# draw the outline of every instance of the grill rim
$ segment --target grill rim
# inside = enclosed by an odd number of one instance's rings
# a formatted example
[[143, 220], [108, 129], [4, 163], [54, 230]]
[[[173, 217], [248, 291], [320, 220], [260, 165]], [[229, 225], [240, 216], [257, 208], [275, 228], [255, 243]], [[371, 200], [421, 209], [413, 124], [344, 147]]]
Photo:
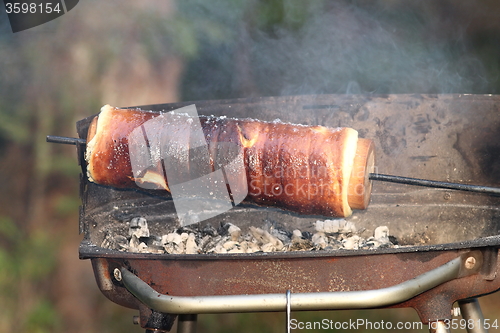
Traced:
[[[194, 260], [203, 259], [211, 260], [215, 258], [234, 259], [262, 259], [269, 258], [276, 259], [326, 257], [337, 257], [415, 252], [422, 252], [456, 250], [481, 247], [500, 247], [500, 235], [495, 235], [457, 242], [426, 245], [413, 245], [396, 248], [367, 250], [338, 250], [327, 252], [308, 251], [278, 252], [243, 254], [171, 254], [133, 253], [123, 252], [102, 248], [94, 244], [86, 243], [85, 238], [80, 245], [79, 251], [81, 259], [89, 259], [98, 257], [117, 258], [140, 258], [160, 260], [185, 260], [190, 259]], [[276, 106], [297, 101], [303, 104], [303, 109], [312, 109], [321, 106], [322, 99], [328, 98], [332, 99], [339, 98], [343, 100], [352, 100], [353, 103], [362, 104], [373, 99], [382, 98], [386, 99], [390, 102], [399, 98], [432, 99], [446, 98], [453, 101], [468, 100], [475, 103], [488, 102], [500, 103], [500, 95], [493, 95], [483, 94], [479, 95], [465, 94], [424, 95], [412, 94], [383, 95], [335, 95], [304, 95], [273, 97], [246, 98], [204, 101], [192, 101], [175, 103], [155, 104], [125, 107], [123, 108], [139, 108], [156, 112], [161, 110], [168, 111], [195, 103], [201, 114], [208, 115], [221, 108], [225, 109], [238, 106], [259, 105], [263, 107]], [[81, 139], [86, 139], [86, 125], [97, 115], [92, 115], [77, 122], [77, 130]], [[80, 151], [78, 154], [82, 171], [85, 171], [85, 162]], [[333, 105], [322, 105], [330, 109], [334, 109], [339, 106]], [[85, 230], [85, 226], [81, 226], [81, 230]], [[78, 150], [82, 148], [77, 145]]]
[[500, 247], [500, 235], [480, 238], [474, 240], [452, 243], [431, 245], [407, 246], [396, 248], [382, 248], [370, 250], [361, 249], [355, 250], [314, 251], [263, 252], [251, 253], [218, 253], [196, 254], [165, 254], [143, 253], [123, 252], [115, 250], [107, 249], [94, 245], [87, 241], [82, 241], [79, 248], [80, 259], [106, 258], [123, 259], [175, 260], [242, 260], [267, 259], [271, 260], [280, 259], [339, 257], [356, 256], [379, 255], [408, 253], [425, 252], [436, 252], [462, 250], [490, 247]]

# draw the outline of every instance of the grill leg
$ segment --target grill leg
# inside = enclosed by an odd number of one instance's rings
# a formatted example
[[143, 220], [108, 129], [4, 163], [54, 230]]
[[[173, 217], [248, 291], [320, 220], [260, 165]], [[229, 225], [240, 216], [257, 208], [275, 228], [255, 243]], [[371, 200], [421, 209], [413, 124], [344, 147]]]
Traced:
[[197, 314], [186, 314], [184, 315], [179, 315], [178, 318], [177, 333], [196, 333], [197, 318]]
[[430, 333], [450, 333], [450, 331], [447, 327], [450, 325], [442, 321], [435, 321], [430, 323], [429, 324], [429, 329]]
[[480, 305], [476, 297], [468, 300], [460, 301], [458, 302], [463, 319], [467, 320], [467, 333], [488, 333], [488, 329], [484, 328], [484, 317], [481, 310]]

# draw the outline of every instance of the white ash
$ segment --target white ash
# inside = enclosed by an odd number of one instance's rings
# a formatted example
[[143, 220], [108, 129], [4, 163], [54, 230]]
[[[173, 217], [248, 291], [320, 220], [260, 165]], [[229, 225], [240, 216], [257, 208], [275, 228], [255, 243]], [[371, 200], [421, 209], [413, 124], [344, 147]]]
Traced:
[[317, 221], [315, 227], [316, 231], [321, 232], [332, 234], [339, 233], [347, 234], [348, 233], [356, 233], [356, 227], [354, 223], [347, 221], [343, 219], [337, 219], [333, 220]]
[[145, 217], [136, 217], [129, 222], [128, 236], [107, 234], [101, 246], [107, 248], [122, 251], [141, 253], [194, 254], [211, 253], [245, 253], [268, 252], [305, 251], [322, 251], [372, 249], [387, 247], [398, 247], [396, 239], [389, 235], [389, 230], [387, 226], [381, 226], [375, 229], [372, 237], [364, 238], [360, 235], [366, 230], [358, 231], [354, 223], [343, 219], [323, 220], [316, 221], [314, 225], [315, 233], [304, 231], [297, 229], [289, 231], [277, 225], [267, 224], [261, 228], [252, 226], [245, 232], [239, 227], [231, 223], [222, 223], [217, 229], [211, 225], [182, 227], [162, 235], [151, 235]]
[[148, 237], [150, 236], [146, 218], [140, 217], [136, 217], [131, 220], [129, 224], [129, 235], [130, 237], [135, 236], [138, 238], [144, 237]]

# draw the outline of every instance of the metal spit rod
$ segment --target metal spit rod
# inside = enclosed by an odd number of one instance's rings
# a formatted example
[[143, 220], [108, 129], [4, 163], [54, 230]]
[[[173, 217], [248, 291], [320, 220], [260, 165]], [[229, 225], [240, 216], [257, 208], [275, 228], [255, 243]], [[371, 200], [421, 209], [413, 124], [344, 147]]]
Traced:
[[[419, 186], [457, 190], [489, 194], [500, 195], [500, 188], [476, 185], [465, 184], [446, 182], [398, 176], [374, 173], [369, 173], [369, 179], [372, 180]], [[64, 144], [81, 145], [86, 145], [86, 140], [84, 139], [67, 137], [55, 136], [50, 135], [46, 137], [47, 142]]]
[[457, 190], [493, 194], [500, 195], [500, 188], [490, 187], [485, 186], [464, 184], [429, 180], [413, 178], [390, 175], [373, 173], [369, 173], [369, 179], [372, 180], [389, 182], [403, 184], [421, 186], [436, 188], [450, 189]]
[[46, 137], [46, 141], [49, 142], [54, 143], [65, 144], [78, 145], [76, 144], [84, 145], [86, 144], [86, 140], [84, 139], [68, 137], [56, 136], [49, 135]]

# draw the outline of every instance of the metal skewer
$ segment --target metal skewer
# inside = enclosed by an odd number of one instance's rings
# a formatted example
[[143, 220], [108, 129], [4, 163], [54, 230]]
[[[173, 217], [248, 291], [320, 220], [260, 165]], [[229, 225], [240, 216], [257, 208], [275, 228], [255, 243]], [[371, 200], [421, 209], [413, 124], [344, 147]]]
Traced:
[[[369, 179], [372, 180], [396, 183], [409, 185], [448, 189], [465, 191], [500, 195], [500, 188], [491, 187], [476, 185], [463, 184], [430, 180], [398, 176], [374, 173], [369, 173]], [[81, 145], [86, 145], [86, 139], [66, 137], [48, 135], [46, 138], [47, 142], [64, 144]]]
[[68, 144], [77, 145], [77, 144], [84, 145], [86, 144], [86, 140], [84, 139], [67, 137], [55, 136], [49, 135], [45, 138], [47, 142], [64, 144]]

